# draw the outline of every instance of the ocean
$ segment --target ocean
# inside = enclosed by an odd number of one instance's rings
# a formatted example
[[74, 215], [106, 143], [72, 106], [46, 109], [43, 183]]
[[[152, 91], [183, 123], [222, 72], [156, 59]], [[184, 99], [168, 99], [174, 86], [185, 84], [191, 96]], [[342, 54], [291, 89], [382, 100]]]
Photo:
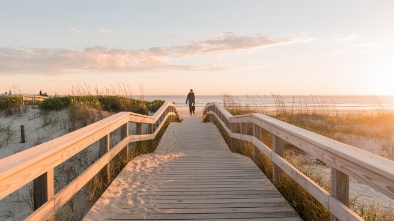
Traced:
[[[356, 109], [360, 110], [379, 109], [387, 109], [394, 110], [394, 96], [301, 96], [303, 95], [295, 96], [282, 96], [277, 99], [270, 95], [237, 96], [207, 95], [198, 96], [196, 93], [196, 108], [203, 107], [208, 103], [213, 102], [217, 102], [223, 105], [225, 102], [229, 103], [233, 106], [265, 107], [270, 108], [275, 107], [275, 102], [280, 102], [289, 107], [293, 106], [296, 107], [321, 107], [334, 108], [338, 110], [352, 110]], [[186, 95], [184, 96], [170, 95], [172, 96], [144, 96], [144, 100], [150, 101], [157, 100], [162, 100], [175, 102], [176, 107], [189, 107], [186, 103]]]

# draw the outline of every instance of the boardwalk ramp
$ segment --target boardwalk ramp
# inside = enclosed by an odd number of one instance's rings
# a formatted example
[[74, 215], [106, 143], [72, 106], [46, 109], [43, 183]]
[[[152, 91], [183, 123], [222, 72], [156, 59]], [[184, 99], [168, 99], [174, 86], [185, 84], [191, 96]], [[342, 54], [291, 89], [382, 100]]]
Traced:
[[155, 153], [139, 156], [128, 164], [113, 182], [92, 208], [83, 220], [214, 220], [300, 220], [299, 216], [254, 163], [248, 158], [230, 151], [215, 125], [211, 123], [203, 123], [201, 117], [193, 116], [185, 118], [181, 123], [171, 123], [167, 129]]

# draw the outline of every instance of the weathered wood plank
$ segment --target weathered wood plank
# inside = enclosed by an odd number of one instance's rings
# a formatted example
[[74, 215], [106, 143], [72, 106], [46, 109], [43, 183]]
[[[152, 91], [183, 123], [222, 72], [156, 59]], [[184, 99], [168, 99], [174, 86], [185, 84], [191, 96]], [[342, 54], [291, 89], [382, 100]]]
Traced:
[[[247, 221], [299, 221], [299, 218], [293, 217], [277, 217], [273, 218], [248, 218]], [[224, 219], [218, 218], [220, 219], [213, 219], [216, 221], [229, 221], [227, 220], [236, 221], [245, 221], [245, 219], [244, 218], [238, 219], [240, 218], [228, 218]], [[123, 220], [138, 221], [155, 220], [159, 220], [157, 219], [151, 219], [139, 218], [137, 219], [110, 219], [113, 220]], [[158, 219], [161, 220], [182, 221], [186, 220], [184, 219], [176, 219], [170, 218], [168, 219]], [[195, 221], [205, 221], [208, 220], [204, 218], [202, 219], [193, 218], [192, 220]]]
[[167, 209], [156, 209], [154, 212], [157, 214], [164, 214], [168, 213], [175, 214], [208, 214], [229, 213], [272, 213], [277, 212], [290, 211], [295, 212], [291, 209], [293, 208], [288, 208], [288, 211], [281, 207], [284, 205], [275, 205], [275, 206], [253, 207], [235, 207], [231, 208], [227, 207], [215, 208], [211, 208], [207, 207], [203, 208], [189, 208]]
[[[288, 211], [284, 211], [279, 213], [275, 211], [273, 212], [260, 212], [252, 213], [254, 212], [246, 213], [248, 212], [220, 213], [196, 213], [184, 214], [174, 213], [152, 214], [145, 217], [145, 220], [156, 220], [177, 219], [189, 220], [200, 219], [204, 219], [208, 220], [217, 219], [239, 219], [262, 218], [274, 218], [293, 217], [296, 215], [295, 212]], [[143, 215], [138, 215], [121, 214], [117, 215], [109, 216], [108, 220], [128, 220], [139, 219], [143, 218]]]
[[236, 203], [232, 202], [227, 202], [225, 203], [221, 201], [220, 202], [212, 203], [183, 203], [185, 202], [179, 203], [168, 203], [156, 204], [156, 208], [159, 209], [192, 209], [196, 208], [200, 209], [209, 208], [259, 208], [276, 207], [280, 207], [285, 205], [285, 201], [283, 199], [279, 199], [278, 202], [273, 202], [273, 200], [278, 198], [270, 198], [264, 202], [259, 202], [255, 203], [249, 202], [248, 203], [240, 202]]
[[168, 200], [173, 199], [179, 200], [196, 199], [251, 199], [249, 198], [255, 199], [259, 199], [267, 197], [269, 198], [276, 197], [283, 197], [278, 193], [274, 193], [272, 194], [266, 194], [256, 195], [252, 194], [248, 195], [242, 195], [238, 194], [234, 195], [223, 194], [209, 195], [183, 195], [174, 195], [170, 196], [162, 195], [156, 195], [162, 199]]
[[231, 198], [235, 196], [233, 195], [237, 195], [236, 197], [240, 196], [244, 196], [244, 198], [248, 198], [251, 194], [252, 196], [250, 197], [255, 197], [259, 198], [266, 197], [282, 197], [281, 195], [276, 192], [272, 193], [262, 193], [262, 191], [250, 190], [239, 190], [233, 191], [235, 190], [225, 191], [217, 191], [211, 190], [213, 191], [176, 191], [172, 192], [162, 191], [156, 191], [145, 194], [140, 194], [141, 196], [148, 195], [154, 197], [168, 196], [169, 197], [171, 196], [175, 198], [188, 196], [192, 197], [196, 196], [199, 197], [204, 194], [209, 194], [209, 197], [215, 198], [216, 197], [220, 197]]
[[[151, 181], [160, 182], [163, 187], [169, 187], [179, 185], [195, 185], [202, 186], [207, 185], [234, 184], [234, 185], [239, 184], [246, 183], [244, 179], [231, 179], [231, 182], [228, 182], [228, 180], [215, 179], [203, 180], [189, 180], [191, 179], [179, 180], [179, 179], [175, 181], [173, 180], [162, 180], [155, 178]], [[260, 185], [264, 184], [267, 180], [255, 180], [251, 179], [247, 181], [247, 183], [252, 185], [253, 184]]]
[[182, 186], [176, 186], [179, 188], [161, 188], [153, 191], [157, 193], [158, 192], [175, 192], [173, 191], [180, 192], [221, 192], [240, 191], [261, 191], [262, 186], [252, 185], [235, 186], [225, 187], [226, 186], [222, 187], [221, 186], [217, 187], [218, 186], [214, 187], [207, 186], [209, 187], [193, 186], [186, 185]]
[[286, 202], [284, 198], [272, 197], [266, 197], [262, 198], [257, 198], [237, 199], [233, 199], [229, 202], [223, 202], [223, 200], [219, 199], [188, 199], [180, 201], [179, 200], [157, 199], [151, 199], [151, 203], [152, 202], [158, 205], [163, 204], [214, 204], [219, 204], [238, 203], [242, 203], [242, 205], [248, 205], [252, 203], [271, 202]]

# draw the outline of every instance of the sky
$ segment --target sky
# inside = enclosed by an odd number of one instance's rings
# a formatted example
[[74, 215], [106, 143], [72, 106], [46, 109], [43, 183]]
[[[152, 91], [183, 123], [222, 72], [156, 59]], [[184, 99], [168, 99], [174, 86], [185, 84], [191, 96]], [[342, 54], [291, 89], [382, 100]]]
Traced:
[[51, 95], [63, 95], [75, 93], [83, 89], [92, 93], [110, 91], [118, 93], [125, 91], [134, 95], [186, 95], [191, 87], [197, 95], [219, 95], [225, 93], [236, 95], [261, 95], [268, 94], [291, 95], [394, 95], [394, 1], [335, 0], [325, 1], [299, 0], [279, 0], [275, 1], [255, 0], [210, 0], [188, 1], [174, 0], [160, 1], [116, 0], [112, 1], [94, 0], [0, 0], [0, 93], [11, 90], [15, 93], [36, 94], [41, 90]]

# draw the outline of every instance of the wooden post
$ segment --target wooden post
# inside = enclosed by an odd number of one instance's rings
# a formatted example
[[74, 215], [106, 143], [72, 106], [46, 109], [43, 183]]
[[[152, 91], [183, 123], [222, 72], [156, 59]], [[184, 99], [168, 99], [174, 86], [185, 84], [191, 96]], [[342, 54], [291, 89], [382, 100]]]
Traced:
[[[100, 139], [99, 144], [100, 142], [100, 157], [107, 153], [110, 149], [110, 134], [107, 134], [107, 135]], [[111, 179], [110, 168], [110, 162], [104, 167], [106, 168], [105, 170], [106, 176], [105, 174], [106, 182], [109, 183]]]
[[[122, 126], [121, 129], [121, 138], [122, 140], [127, 137], [129, 133], [128, 134], [129, 130], [129, 124], [128, 122]], [[126, 159], [128, 163], [129, 160], [129, 144], [127, 144], [125, 148], [126, 150]]]
[[[231, 138], [231, 148], [233, 152], [235, 149], [236, 144], [237, 140], [235, 138]], [[236, 123], [232, 123], [231, 122], [230, 127], [231, 132], [235, 133], [237, 132]]]
[[[240, 123], [240, 134], [245, 135], [246, 135], [247, 131], [247, 123]], [[245, 149], [246, 141], [242, 140], [240, 142], [240, 153], [245, 154], [245, 151], [244, 153]]]
[[[54, 196], [54, 168], [50, 169], [50, 170], [33, 180], [33, 195], [34, 211], [36, 210]], [[54, 217], [53, 216], [47, 220], [52, 221], [53, 221]]]
[[257, 138], [257, 139], [261, 141], [261, 127], [255, 124], [254, 125], [254, 129], [253, 136]]
[[24, 125], [20, 125], [21, 131], [21, 143], [25, 143], [25, 132]]
[[[253, 137], [256, 137], [258, 140], [260, 136], [260, 130], [259, 126], [254, 123], [253, 124]], [[253, 147], [253, 160], [256, 164], [257, 165], [257, 163], [256, 163], [258, 158], [257, 157], [259, 153], [258, 149], [254, 144]]]
[[141, 123], [136, 123], [136, 135], [140, 135], [143, 134], [143, 124]]
[[243, 135], [247, 134], [246, 133], [246, 127], [247, 123], [241, 123], [240, 126], [240, 133]]
[[[273, 151], [278, 155], [281, 157], [283, 157], [284, 143], [282, 139], [280, 137], [273, 135]], [[273, 183], [275, 184], [279, 184], [281, 175], [283, 172], [278, 166], [274, 164], [273, 167]]]
[[153, 127], [154, 129], [153, 124], [148, 124], [148, 132], [149, 134], [153, 134], [154, 132]]
[[[346, 206], [349, 207], [349, 176], [346, 174], [332, 167], [331, 172], [331, 193], [332, 195]], [[340, 221], [332, 214], [330, 214], [330, 220], [333, 221]]]

